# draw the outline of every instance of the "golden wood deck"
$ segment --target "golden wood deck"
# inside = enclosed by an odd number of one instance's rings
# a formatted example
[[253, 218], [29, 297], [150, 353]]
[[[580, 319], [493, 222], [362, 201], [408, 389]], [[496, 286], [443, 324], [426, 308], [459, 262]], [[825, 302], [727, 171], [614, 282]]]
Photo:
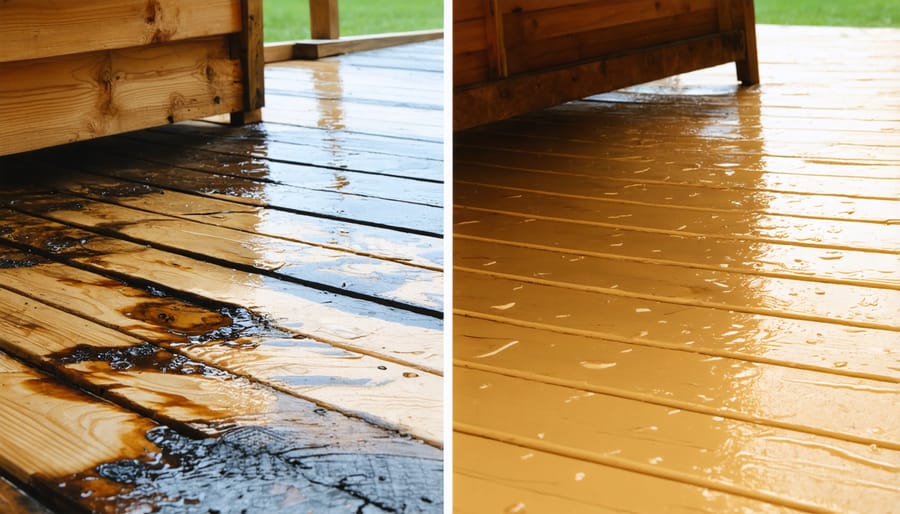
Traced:
[[0, 159], [0, 449], [0, 510], [43, 511], [35, 499], [63, 513], [77, 507], [106, 512], [190, 511], [220, 512], [440, 512], [442, 507], [442, 42], [436, 41], [311, 62], [290, 62], [266, 67], [267, 105], [261, 125], [233, 129], [208, 122], [192, 122]]
[[893, 512], [900, 503], [900, 83], [900, 31], [761, 26], [759, 32], [761, 86], [739, 89], [728, 65], [571, 103], [456, 135], [454, 155], [454, 511], [459, 513], [614, 512]]

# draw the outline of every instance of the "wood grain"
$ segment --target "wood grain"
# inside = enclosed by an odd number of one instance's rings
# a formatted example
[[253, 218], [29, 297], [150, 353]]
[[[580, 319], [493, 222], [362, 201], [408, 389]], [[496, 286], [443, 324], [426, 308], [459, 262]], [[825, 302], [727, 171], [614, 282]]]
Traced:
[[103, 50], [119, 49], [163, 42], [239, 32], [241, 28], [241, 0], [212, 0], [208, 1], [188, 0], [128, 0], [111, 2], [107, 0], [86, 0], [61, 4], [50, 0], [8, 0], [0, 4], [0, 63], [36, 59]]
[[154, 46], [105, 51], [26, 61], [0, 63], [0, 74], [19, 78], [0, 84], [0, 117], [7, 121], [0, 128], [0, 155], [18, 152], [220, 113], [241, 110], [241, 87], [233, 79], [241, 76], [240, 61], [230, 59], [228, 38], [220, 37], [168, 43]]

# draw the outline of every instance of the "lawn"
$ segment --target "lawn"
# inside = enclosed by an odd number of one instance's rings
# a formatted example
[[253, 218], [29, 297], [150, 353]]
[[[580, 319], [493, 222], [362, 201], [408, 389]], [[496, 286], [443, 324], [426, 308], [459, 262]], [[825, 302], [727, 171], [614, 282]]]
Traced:
[[865, 26], [872, 27], [900, 27], [900, 1], [896, 0], [755, 0], [757, 23], [804, 25]]
[[[440, 29], [443, 25], [443, 0], [339, 0], [339, 6], [341, 35], [351, 35], [432, 29]], [[280, 41], [310, 38], [308, 0], [264, 0], [264, 28], [266, 41]]]
[[[804, 25], [871, 26], [900, 27], [900, 0], [756, 0], [757, 22], [762, 23]], [[352, 35], [441, 28], [443, 24], [443, 0], [339, 0], [341, 35]], [[279, 41], [310, 38], [308, 0], [264, 0], [265, 41]]]

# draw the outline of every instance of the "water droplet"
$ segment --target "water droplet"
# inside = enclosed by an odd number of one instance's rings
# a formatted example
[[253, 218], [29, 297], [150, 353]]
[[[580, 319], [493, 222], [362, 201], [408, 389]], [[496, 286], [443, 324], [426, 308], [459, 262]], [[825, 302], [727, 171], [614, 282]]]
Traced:
[[523, 502], [519, 502], [505, 509], [506, 514], [522, 514], [526, 512], [526, 506]]
[[662, 457], [652, 457], [654, 458], [650, 458], [649, 461], [650, 463], [655, 465], [660, 463], [664, 460], [663, 459]]
[[640, 307], [642, 308], [635, 308], [635, 312], [638, 313], [645, 313], [650, 312], [653, 310], [649, 308], [644, 308]]
[[491, 306], [491, 308], [499, 310], [507, 310], [515, 306], [517, 304], [514, 302], [513, 302], [501, 305], [497, 305]]
[[584, 472], [577, 472], [575, 475], [575, 481], [582, 481], [585, 477], [586, 476]]
[[581, 361], [580, 364], [583, 367], [587, 369], [593, 369], [597, 370], [608, 369], [616, 366], [618, 364], [614, 362], [599, 362], [585, 361]]
[[845, 361], [837, 361], [839, 362], [834, 362], [833, 366], [836, 368], [841, 368], [846, 367], [848, 363]]

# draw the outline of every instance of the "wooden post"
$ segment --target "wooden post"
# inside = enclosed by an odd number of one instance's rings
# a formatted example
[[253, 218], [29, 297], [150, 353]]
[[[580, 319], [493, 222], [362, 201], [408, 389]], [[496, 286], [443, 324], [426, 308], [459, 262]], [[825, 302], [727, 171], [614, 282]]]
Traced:
[[336, 39], [340, 38], [339, 25], [338, 0], [309, 0], [311, 32], [311, 39]]
[[743, 85], [751, 85], [759, 83], [759, 75], [757, 51], [754, 2], [751, 0], [737, 0], [739, 17], [738, 29], [743, 29], [745, 46], [745, 53], [743, 58], [736, 61], [736, 65], [738, 78]]
[[264, 104], [264, 57], [262, 0], [242, 0], [242, 30], [239, 36], [240, 55], [242, 67], [243, 111], [231, 113], [231, 125], [241, 125], [262, 121], [261, 110]]

